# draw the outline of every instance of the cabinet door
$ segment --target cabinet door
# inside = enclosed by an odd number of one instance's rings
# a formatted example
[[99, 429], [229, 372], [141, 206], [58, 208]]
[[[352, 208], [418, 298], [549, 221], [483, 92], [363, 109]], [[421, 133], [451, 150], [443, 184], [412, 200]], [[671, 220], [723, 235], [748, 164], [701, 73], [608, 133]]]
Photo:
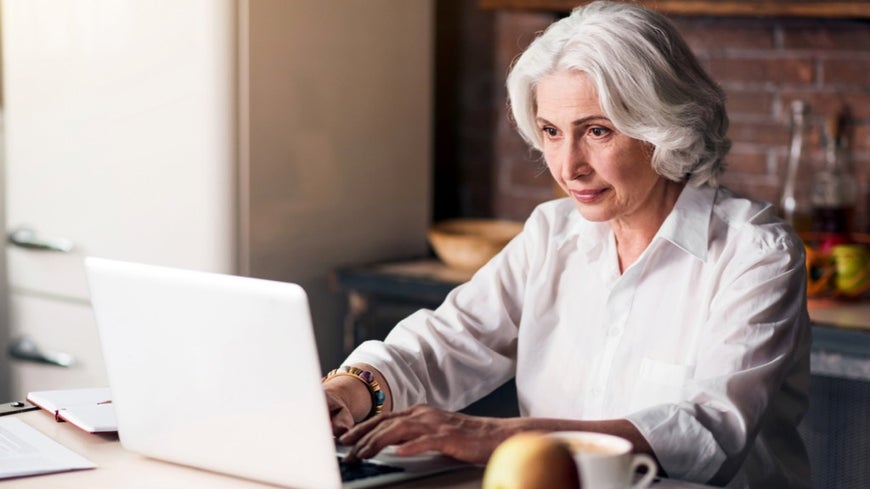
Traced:
[[82, 264], [83, 257], [93, 255], [220, 272], [234, 272], [234, 166], [236, 146], [234, 110], [235, 3], [231, 0], [154, 2], [150, 0], [88, 1], [4, 0], [3, 29], [6, 150], [6, 223], [17, 244], [7, 246], [11, 341], [29, 335], [41, 349], [80, 354], [76, 368], [24, 365], [12, 358], [12, 396], [19, 397], [29, 390], [105, 383]]

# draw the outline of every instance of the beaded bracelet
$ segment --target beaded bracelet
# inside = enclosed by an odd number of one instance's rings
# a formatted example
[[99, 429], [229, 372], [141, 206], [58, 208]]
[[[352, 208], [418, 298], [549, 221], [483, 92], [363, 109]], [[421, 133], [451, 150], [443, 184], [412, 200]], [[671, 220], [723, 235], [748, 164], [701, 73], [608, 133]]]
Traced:
[[338, 376], [349, 376], [357, 379], [364, 383], [369, 391], [372, 399], [372, 408], [365, 419], [368, 419], [382, 412], [385, 399], [385, 395], [376, 379], [374, 374], [370, 371], [351, 366], [343, 366], [330, 372], [324, 377], [323, 382]]

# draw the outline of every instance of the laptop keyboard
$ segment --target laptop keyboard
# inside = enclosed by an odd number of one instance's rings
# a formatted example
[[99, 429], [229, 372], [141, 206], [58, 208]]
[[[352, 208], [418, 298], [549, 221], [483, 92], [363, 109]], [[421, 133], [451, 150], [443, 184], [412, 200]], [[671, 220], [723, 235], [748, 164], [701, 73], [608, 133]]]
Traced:
[[344, 462], [341, 457], [338, 457], [342, 481], [345, 482], [391, 473], [400, 472], [404, 470], [403, 468], [381, 464], [371, 463], [372, 462], [361, 461], [350, 463]]

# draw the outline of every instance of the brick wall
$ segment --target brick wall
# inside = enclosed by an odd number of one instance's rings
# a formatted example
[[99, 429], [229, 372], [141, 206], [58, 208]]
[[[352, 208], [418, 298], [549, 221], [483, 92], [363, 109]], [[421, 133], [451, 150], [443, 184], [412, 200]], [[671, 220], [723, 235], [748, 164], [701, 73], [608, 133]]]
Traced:
[[[685, 17], [674, 19], [692, 48], [715, 79], [721, 83], [727, 95], [733, 145], [723, 182], [734, 190], [756, 198], [776, 202], [784, 175], [789, 139], [789, 107], [792, 99], [805, 99], [811, 107], [809, 144], [817, 166], [821, 166], [821, 129], [827, 116], [847, 105], [854, 119], [852, 162], [860, 191], [859, 206], [856, 215], [860, 231], [870, 231], [870, 88], [870, 20], [759, 18], [711, 18]], [[484, 12], [466, 11], [465, 35], [477, 39], [473, 49], [464, 51], [463, 57], [480, 59], [491, 68], [488, 73], [456, 72], [457, 80], [469, 80], [473, 86], [483, 86], [480, 79], [489, 77], [484, 95], [495, 122], [490, 126], [472, 123], [460, 112], [456, 114], [460, 130], [479, 135], [479, 130], [488, 130], [493, 140], [479, 159], [472, 147], [459, 143], [457, 153], [461, 159], [478, 168], [476, 180], [453, 182], [459, 188], [470, 189], [491, 186], [484, 197], [491, 205], [472, 209], [456, 207], [458, 214], [490, 214], [496, 217], [524, 219], [535, 205], [553, 195], [552, 183], [538, 156], [531, 154], [509, 123], [505, 104], [504, 77], [510, 63], [535, 35], [555, 19], [552, 14], [514, 11]], [[479, 112], [481, 103], [478, 98], [475, 107]], [[486, 166], [490, 172], [479, 171]]]
[[851, 153], [853, 170], [859, 184], [859, 205], [856, 218], [859, 229], [868, 231], [868, 200], [870, 173], [870, 22], [850, 20], [760, 19], [683, 19], [676, 20], [680, 30], [713, 77], [721, 83], [727, 94], [731, 127], [729, 133], [733, 143], [724, 180], [725, 184], [750, 196], [776, 202], [785, 171], [790, 134], [789, 119], [791, 100], [802, 99], [810, 104], [808, 163], [819, 169], [823, 166], [822, 129], [827, 118], [846, 107], [854, 120], [853, 144]]

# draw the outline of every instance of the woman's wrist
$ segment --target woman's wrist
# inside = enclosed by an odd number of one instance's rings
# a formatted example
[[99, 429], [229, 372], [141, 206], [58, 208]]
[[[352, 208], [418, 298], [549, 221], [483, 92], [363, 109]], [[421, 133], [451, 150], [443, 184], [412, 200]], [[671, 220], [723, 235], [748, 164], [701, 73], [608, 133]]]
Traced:
[[363, 419], [368, 419], [381, 413], [383, 409], [386, 396], [374, 372], [357, 366], [343, 366], [329, 372], [323, 380], [326, 381], [341, 377], [348, 377], [361, 383], [368, 390], [370, 410]]
[[358, 423], [366, 419], [371, 410], [371, 396], [366, 386], [357, 380], [348, 376], [333, 376], [328, 378], [324, 377], [322, 381], [324, 389], [328, 391], [343, 404], [353, 418], [354, 423]]

